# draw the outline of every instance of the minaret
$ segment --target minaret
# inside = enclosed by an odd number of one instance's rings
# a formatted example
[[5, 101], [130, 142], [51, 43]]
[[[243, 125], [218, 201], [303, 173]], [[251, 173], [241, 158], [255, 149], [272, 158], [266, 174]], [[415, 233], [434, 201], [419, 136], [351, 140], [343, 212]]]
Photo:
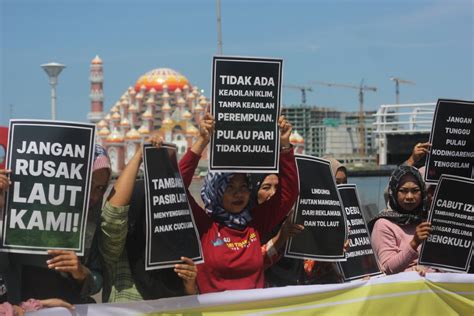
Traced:
[[103, 102], [104, 98], [103, 91], [103, 67], [102, 60], [97, 56], [91, 61], [90, 74], [90, 78], [91, 88], [90, 92], [91, 106], [91, 112], [88, 113], [88, 120], [93, 123], [97, 123], [98, 122], [105, 117], [105, 113], [103, 111]]

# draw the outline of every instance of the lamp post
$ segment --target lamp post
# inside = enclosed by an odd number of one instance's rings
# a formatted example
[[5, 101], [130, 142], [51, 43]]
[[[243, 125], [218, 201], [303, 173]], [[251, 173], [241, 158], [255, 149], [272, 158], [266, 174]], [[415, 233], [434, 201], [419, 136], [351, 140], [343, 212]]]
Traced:
[[58, 82], [58, 77], [61, 72], [66, 66], [58, 63], [47, 63], [49, 64], [45, 64], [41, 65], [41, 66], [47, 74], [49, 78], [49, 82], [51, 86], [51, 112], [52, 120], [56, 120], [56, 86]]

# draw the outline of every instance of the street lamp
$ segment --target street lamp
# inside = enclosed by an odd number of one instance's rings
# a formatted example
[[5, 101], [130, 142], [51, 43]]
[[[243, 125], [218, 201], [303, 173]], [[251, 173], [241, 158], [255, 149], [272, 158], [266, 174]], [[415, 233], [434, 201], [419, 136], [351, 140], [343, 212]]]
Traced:
[[49, 78], [49, 82], [51, 86], [51, 110], [52, 120], [56, 120], [56, 86], [58, 82], [58, 77], [61, 72], [66, 66], [58, 63], [47, 63], [49, 64], [45, 64], [41, 65], [41, 66], [47, 74]]

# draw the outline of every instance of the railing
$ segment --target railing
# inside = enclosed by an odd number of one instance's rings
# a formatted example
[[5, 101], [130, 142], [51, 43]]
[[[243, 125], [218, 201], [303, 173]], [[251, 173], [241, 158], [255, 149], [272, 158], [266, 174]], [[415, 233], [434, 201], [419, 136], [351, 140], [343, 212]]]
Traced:
[[378, 148], [379, 164], [382, 165], [387, 165], [387, 134], [405, 134], [430, 133], [432, 124], [435, 107], [436, 103], [417, 103], [413, 104], [381, 105], [379, 109], [375, 115], [376, 119], [374, 125], [374, 131], [376, 146]]

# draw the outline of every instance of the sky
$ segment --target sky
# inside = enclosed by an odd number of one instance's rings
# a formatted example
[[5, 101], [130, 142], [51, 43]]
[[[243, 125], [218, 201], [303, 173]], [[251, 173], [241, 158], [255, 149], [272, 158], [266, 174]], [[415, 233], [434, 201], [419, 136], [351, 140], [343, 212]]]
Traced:
[[[474, 1], [469, 0], [249, 0], [221, 0], [223, 55], [273, 57], [283, 59], [283, 84], [310, 86], [314, 90], [307, 93], [307, 104], [345, 111], [358, 111], [358, 90], [323, 86], [312, 83], [318, 81], [358, 86], [363, 78], [365, 85], [378, 88], [376, 92], [365, 92], [365, 110], [375, 110], [382, 104], [395, 104], [395, 83], [388, 78], [393, 76], [416, 83], [400, 85], [400, 103], [436, 102], [438, 98], [473, 100], [474, 46]], [[203, 89], [206, 96], [210, 97], [212, 57], [217, 54], [216, 0], [179, 0], [169, 1], [147, 0], [0, 0], [0, 125], [7, 125], [10, 118], [51, 119], [50, 88], [47, 77], [39, 65], [50, 62], [62, 63], [67, 67], [60, 75], [57, 90], [57, 120], [86, 122], [90, 108], [89, 89], [89, 72], [91, 60], [98, 54], [102, 59], [104, 64], [104, 78], [105, 110], [109, 110], [129, 86], [133, 86], [141, 75], [155, 68], [172, 68], [186, 76], [191, 84]], [[282, 107], [301, 104], [301, 92], [296, 89], [282, 88]]]

